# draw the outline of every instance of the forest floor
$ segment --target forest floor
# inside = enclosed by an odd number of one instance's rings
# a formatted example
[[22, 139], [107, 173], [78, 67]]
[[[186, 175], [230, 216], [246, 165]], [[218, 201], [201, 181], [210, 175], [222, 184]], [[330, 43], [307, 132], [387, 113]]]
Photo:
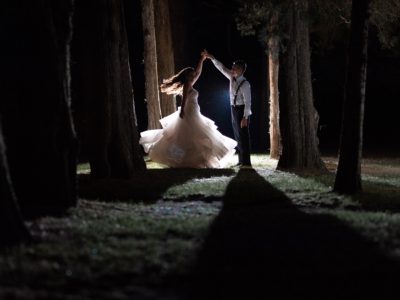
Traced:
[[400, 158], [368, 157], [363, 160], [363, 193], [351, 198], [331, 192], [338, 159], [325, 155], [324, 160], [330, 172], [326, 174], [295, 174], [275, 170], [276, 162], [265, 155], [252, 155], [253, 169], [230, 168], [215, 170], [167, 169], [148, 161], [147, 172], [131, 180], [90, 180], [87, 165], [79, 165], [80, 199], [77, 206], [61, 218], [45, 217], [26, 223], [36, 242], [9, 249], [0, 253], [0, 299], [234, 299], [263, 299], [276, 294], [272, 299], [279, 299], [287, 296], [312, 299], [340, 299], [346, 297], [374, 296], [380, 299], [395, 298], [399, 292], [397, 285], [400, 273]]

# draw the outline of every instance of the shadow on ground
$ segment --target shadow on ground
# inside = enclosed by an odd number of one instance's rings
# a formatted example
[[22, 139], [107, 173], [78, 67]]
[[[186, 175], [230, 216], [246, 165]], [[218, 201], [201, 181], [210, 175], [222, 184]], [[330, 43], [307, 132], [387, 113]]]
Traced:
[[300, 297], [306, 299], [341, 299], [353, 296], [359, 299], [363, 296], [375, 296], [381, 299], [394, 296], [399, 291], [396, 287], [399, 273], [399, 264], [384, 256], [374, 243], [365, 239], [333, 216], [311, 211], [307, 212], [298, 210], [285, 195], [259, 176], [255, 170], [241, 170], [229, 184], [224, 199], [223, 208], [211, 226], [209, 234], [199, 255], [191, 280], [188, 299], [268, 299], [284, 299], [284, 297]]
[[79, 188], [79, 197], [89, 199], [114, 200], [129, 200], [130, 202], [139, 201], [155, 201], [161, 198], [167, 189], [175, 185], [182, 184], [194, 178], [206, 178], [222, 176], [231, 176], [235, 174], [235, 170], [231, 169], [179, 169], [170, 168], [166, 169], [149, 169], [142, 173], [137, 175], [132, 179], [127, 180], [121, 179], [91, 179], [90, 175], [82, 174], [78, 174]]

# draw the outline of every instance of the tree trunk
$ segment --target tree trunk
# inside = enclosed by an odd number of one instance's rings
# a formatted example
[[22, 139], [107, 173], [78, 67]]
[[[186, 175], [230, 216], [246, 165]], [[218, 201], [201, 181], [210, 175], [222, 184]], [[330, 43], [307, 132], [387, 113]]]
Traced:
[[34, 1], [22, 0], [11, 3], [8, 11], [7, 28], [14, 28], [3, 36], [6, 40], [1, 50], [6, 52], [1, 70], [5, 75], [2, 84], [3, 91], [0, 107], [0, 113], [3, 117], [3, 132], [8, 150], [7, 155], [9, 168], [16, 195], [22, 212], [25, 217], [33, 217], [44, 214], [58, 214], [64, 212], [67, 208], [76, 204], [76, 165], [77, 143], [70, 113], [70, 97], [69, 46], [71, 34], [71, 22], [72, 0], [52, 1], [48, 0]]
[[352, 194], [356, 193], [362, 190], [361, 179], [361, 165], [363, 138], [363, 126], [366, 84], [367, 66], [368, 32], [369, 4], [369, 0], [352, 2], [351, 34], [348, 55], [347, 75], [346, 80], [343, 114], [341, 138], [338, 168], [334, 186], [334, 190], [341, 193]]
[[29, 234], [22, 220], [17, 203], [8, 168], [6, 156], [6, 148], [4, 142], [1, 123], [0, 121], [0, 248], [10, 246], [24, 240], [29, 239]]
[[123, 2], [119, 0], [77, 0], [76, 5], [75, 21], [76, 27], [76, 37], [74, 41], [74, 56], [76, 63], [74, 73], [75, 83], [74, 87], [75, 95], [75, 118], [83, 152], [87, 155], [90, 164], [92, 178], [131, 178], [135, 172], [145, 170], [145, 165], [141, 149], [138, 142], [139, 138], [137, 128], [129, 61], [129, 57], [123, 7]]
[[[171, 33], [171, 26], [169, 10], [169, 0], [154, 0], [155, 12], [156, 43], [158, 75], [158, 87], [162, 82], [162, 80], [170, 77], [175, 73], [174, 60], [174, 52]], [[160, 93], [160, 99], [161, 113], [162, 117], [169, 115], [176, 111], [176, 104], [174, 96]]]
[[270, 142], [270, 158], [275, 159], [279, 159], [281, 152], [281, 139], [279, 121], [279, 88], [278, 84], [279, 72], [279, 37], [275, 35], [269, 38], [268, 45], [269, 53], [268, 51], [269, 74], [270, 103], [270, 111], [269, 116], [270, 120], [269, 124]]
[[278, 83], [279, 75], [279, 55], [280, 49], [278, 31], [278, 12], [275, 10], [273, 15], [270, 21], [268, 30], [270, 35], [268, 42], [268, 53], [269, 75], [270, 104], [269, 110], [270, 110], [269, 118], [270, 120], [269, 126], [270, 142], [270, 158], [275, 159], [279, 159], [281, 152], [281, 138], [279, 122], [279, 87]]
[[327, 169], [321, 159], [318, 147], [316, 113], [313, 103], [313, 99], [311, 79], [309, 39], [308, 22], [308, 1], [294, 1], [290, 3], [287, 13], [286, 33], [289, 39], [286, 51], [282, 60], [282, 71], [283, 75], [280, 101], [281, 107], [280, 121], [282, 138], [282, 154], [277, 165], [279, 169], [304, 170], [308, 170], [321, 171]]
[[145, 95], [147, 104], [148, 120], [148, 129], [154, 129], [161, 128], [159, 121], [161, 117], [161, 110], [159, 96], [159, 92], [157, 64], [156, 33], [155, 35], [154, 5], [153, 0], [142, 0], [142, 17], [143, 25], [144, 47], [145, 80]]
[[[255, 151], [264, 152], [270, 151], [270, 135], [265, 133], [269, 131], [269, 115], [270, 105], [269, 101], [270, 95], [269, 82], [269, 68], [268, 57], [262, 49], [260, 54], [263, 58], [263, 62], [260, 66], [258, 79], [260, 88], [256, 99], [260, 102], [255, 105], [258, 105], [258, 120], [257, 125], [253, 123], [257, 120], [252, 120], [253, 124], [253, 128], [258, 125], [257, 136], [252, 135], [252, 139], [257, 141], [258, 149], [254, 149]], [[264, 100], [267, 99], [267, 101]]]

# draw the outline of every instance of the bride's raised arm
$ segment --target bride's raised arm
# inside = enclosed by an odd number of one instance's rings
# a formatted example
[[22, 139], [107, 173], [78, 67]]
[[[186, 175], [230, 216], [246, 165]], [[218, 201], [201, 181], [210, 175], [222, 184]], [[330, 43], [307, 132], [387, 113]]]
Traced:
[[192, 85], [193, 84], [195, 84], [195, 83], [199, 78], [202, 72], [203, 63], [206, 58], [206, 56], [202, 54], [199, 62], [195, 70], [193, 81]]

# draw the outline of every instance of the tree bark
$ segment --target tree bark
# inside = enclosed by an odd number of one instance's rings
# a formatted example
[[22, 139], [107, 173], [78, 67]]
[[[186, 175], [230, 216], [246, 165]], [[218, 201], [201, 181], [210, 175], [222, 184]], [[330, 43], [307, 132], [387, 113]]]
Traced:
[[277, 29], [278, 25], [278, 16], [277, 11], [271, 19], [269, 30], [271, 34], [268, 41], [268, 52], [269, 74], [270, 103], [270, 111], [269, 116], [270, 120], [269, 124], [270, 144], [270, 158], [275, 159], [279, 159], [281, 152], [281, 136], [279, 122], [279, 86], [278, 82], [279, 76], [279, 54], [280, 50], [279, 41], [279, 36], [275, 33]]
[[363, 138], [363, 127], [367, 68], [368, 30], [369, 8], [370, 0], [352, 1], [351, 32], [348, 54], [347, 74], [346, 81], [344, 102], [339, 160], [337, 172], [335, 180], [334, 189], [337, 192], [349, 194], [353, 194], [362, 190], [361, 177], [361, 165]]
[[8, 150], [7, 155], [9, 170], [19, 204], [24, 217], [35, 217], [39, 215], [63, 213], [67, 208], [76, 204], [76, 166], [77, 142], [70, 112], [70, 78], [69, 65], [70, 59], [69, 48], [71, 33], [72, 0], [52, 1], [48, 0], [34, 1], [12, 1], [8, 8], [7, 28], [14, 28], [3, 36], [7, 41], [1, 46], [5, 53], [1, 71], [7, 76], [2, 77], [2, 98], [0, 106], [0, 113], [3, 117], [3, 132]]
[[76, 5], [76, 36], [74, 40], [74, 56], [76, 63], [74, 71], [75, 79], [74, 89], [75, 93], [75, 118], [82, 150], [87, 155], [91, 168], [91, 177], [96, 178], [131, 178], [134, 173], [146, 169], [139, 143], [129, 62], [129, 55], [124, 17], [123, 4], [122, 0], [77, 0]]
[[159, 121], [161, 117], [161, 108], [160, 106], [157, 63], [156, 35], [155, 31], [154, 8], [154, 0], [142, 0], [142, 17], [143, 25], [144, 47], [145, 80], [145, 95], [147, 104], [148, 120], [148, 129], [154, 129], [161, 128]]
[[30, 236], [22, 220], [11, 180], [6, 155], [6, 148], [4, 142], [1, 123], [0, 119], [0, 248], [7, 247], [22, 241], [28, 240]]
[[[169, 0], [154, 0], [155, 12], [156, 44], [158, 75], [158, 87], [162, 82], [162, 80], [170, 77], [175, 73], [174, 60], [174, 52], [171, 33], [171, 26], [169, 10]], [[174, 96], [160, 93], [160, 97], [161, 116], [164, 117], [171, 114], [176, 111], [176, 102]]]
[[289, 6], [287, 13], [286, 33], [289, 39], [286, 51], [282, 59], [282, 71], [283, 75], [280, 101], [281, 107], [280, 122], [282, 138], [282, 154], [277, 165], [279, 169], [323, 171], [327, 169], [321, 159], [318, 147], [316, 113], [313, 103], [313, 99], [311, 79], [309, 39], [308, 21], [307, 17], [308, 13], [308, 1], [292, 1]]

